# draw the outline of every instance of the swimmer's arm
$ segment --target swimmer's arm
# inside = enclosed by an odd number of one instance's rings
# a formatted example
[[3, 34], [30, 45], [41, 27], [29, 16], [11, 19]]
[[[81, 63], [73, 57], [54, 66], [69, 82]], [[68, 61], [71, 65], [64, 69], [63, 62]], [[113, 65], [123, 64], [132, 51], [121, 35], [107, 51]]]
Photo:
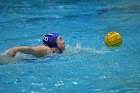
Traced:
[[11, 48], [11, 49], [7, 51], [7, 55], [11, 56], [9, 57], [14, 57], [15, 56], [17, 52], [19, 52], [27, 54], [33, 54], [34, 52], [34, 51], [33, 47], [23, 46], [19, 46], [21, 47], [17, 47]]
[[26, 54], [30, 54], [36, 57], [44, 57], [42, 56], [47, 55], [51, 53], [52, 53], [52, 49], [51, 51], [48, 47], [44, 46], [28, 47], [30, 46], [22, 46], [18, 47], [15, 47], [10, 49], [7, 53], [7, 55], [11, 56], [9, 57], [14, 57], [18, 51], [19, 52]]

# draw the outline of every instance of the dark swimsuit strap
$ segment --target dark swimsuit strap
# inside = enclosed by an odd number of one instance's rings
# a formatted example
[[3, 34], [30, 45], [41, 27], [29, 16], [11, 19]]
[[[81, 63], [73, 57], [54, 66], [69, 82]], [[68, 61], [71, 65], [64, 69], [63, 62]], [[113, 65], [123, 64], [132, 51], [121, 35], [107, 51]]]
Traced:
[[60, 53], [64, 52], [58, 47], [57, 48], [59, 49]]
[[[61, 54], [62, 52], [62, 50], [58, 47], [57, 47], [60, 52]], [[50, 49], [54, 52], [52, 53], [55, 53], [52, 49]]]

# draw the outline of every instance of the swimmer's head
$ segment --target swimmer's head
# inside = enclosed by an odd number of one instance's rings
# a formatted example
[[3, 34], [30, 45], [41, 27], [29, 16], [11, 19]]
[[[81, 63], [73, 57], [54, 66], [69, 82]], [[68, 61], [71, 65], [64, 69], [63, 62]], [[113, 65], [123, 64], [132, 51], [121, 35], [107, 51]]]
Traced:
[[42, 40], [44, 45], [49, 47], [52, 48], [57, 48], [61, 50], [62, 52], [65, 48], [64, 42], [59, 34], [53, 33], [49, 33], [51, 34], [47, 34], [43, 35], [43, 36]]

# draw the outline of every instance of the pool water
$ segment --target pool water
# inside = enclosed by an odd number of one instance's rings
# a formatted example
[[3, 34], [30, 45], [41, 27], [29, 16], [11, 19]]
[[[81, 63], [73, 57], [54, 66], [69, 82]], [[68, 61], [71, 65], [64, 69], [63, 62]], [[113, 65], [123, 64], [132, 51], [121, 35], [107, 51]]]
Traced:
[[[0, 42], [1, 62], [6, 63], [9, 61], [3, 54], [8, 49], [15, 46], [35, 46], [43, 44], [41, 40], [43, 34], [53, 32], [61, 34], [66, 44], [66, 49], [63, 54], [55, 54], [51, 56], [43, 58], [35, 58], [31, 56], [18, 53], [16, 56], [17, 59], [8, 64], [0, 65], [0, 93], [67, 93], [132, 93], [140, 93], [140, 29], [139, 31], [140, 24], [140, 1], [138, 0], [82, 0], [16, 0], [1, 0], [0, 7]], [[111, 31], [116, 31], [120, 33], [123, 38], [123, 42], [121, 47], [117, 48], [108, 48], [104, 43], [104, 36]]]

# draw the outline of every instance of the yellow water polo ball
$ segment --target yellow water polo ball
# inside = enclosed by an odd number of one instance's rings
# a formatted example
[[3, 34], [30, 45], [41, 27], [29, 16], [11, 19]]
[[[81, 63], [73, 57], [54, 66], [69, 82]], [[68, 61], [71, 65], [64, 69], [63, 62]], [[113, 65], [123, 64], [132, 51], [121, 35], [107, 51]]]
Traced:
[[122, 36], [117, 32], [111, 32], [107, 33], [107, 34], [104, 39], [104, 43], [105, 41], [106, 46], [111, 47], [120, 47], [122, 43]]

